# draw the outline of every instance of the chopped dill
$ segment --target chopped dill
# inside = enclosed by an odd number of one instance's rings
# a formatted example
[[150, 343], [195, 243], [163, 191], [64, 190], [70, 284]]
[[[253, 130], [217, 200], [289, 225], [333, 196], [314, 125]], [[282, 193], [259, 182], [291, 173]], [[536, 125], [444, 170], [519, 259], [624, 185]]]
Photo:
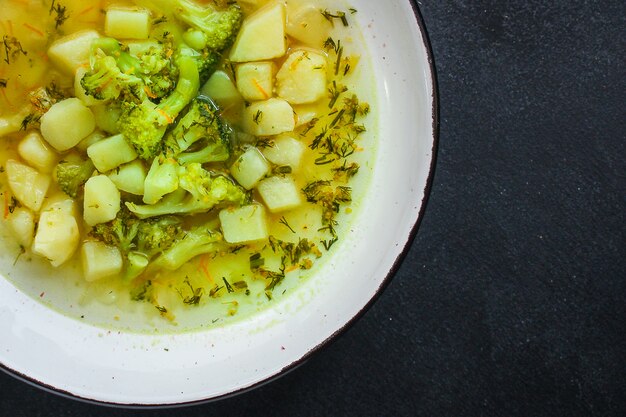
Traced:
[[59, 3], [58, 4], [56, 0], [52, 0], [51, 7], [49, 11], [49, 15], [55, 14], [54, 18], [55, 22], [55, 29], [57, 29], [64, 24], [67, 19], [69, 18], [69, 14], [67, 12], [67, 8]]
[[342, 24], [344, 27], [348, 27], [349, 23], [346, 16], [346, 13], [342, 11], [336, 11], [335, 14], [332, 13], [326, 9], [321, 12], [324, 17], [325, 18], [334, 25], [334, 20], [336, 19], [340, 20]]
[[28, 54], [23, 48], [21, 44], [17, 38], [11, 36], [3, 35], [3, 44], [5, 56], [4, 60], [7, 64], [11, 64], [11, 60], [15, 60], [21, 54], [25, 56]]
[[204, 294], [204, 288], [200, 287], [194, 288], [190, 282], [188, 277], [185, 277], [185, 280], [182, 282], [188, 286], [191, 293], [189, 296], [185, 296], [181, 290], [177, 288], [177, 291], [181, 297], [184, 303], [188, 305], [199, 305], [201, 299]]
[[249, 259], [250, 265], [250, 269], [253, 270], [257, 269], [264, 265], [265, 261], [265, 259], [261, 257], [261, 253], [256, 253], [252, 254]]
[[218, 292], [223, 288], [225, 287], [221, 286], [220, 286], [216, 284], [209, 292], [209, 296], [213, 298], [215, 298], [218, 296]]
[[259, 124], [262, 119], [262, 116], [263, 114], [261, 110], [257, 110], [257, 111], [253, 117], [253, 121], [257, 124]]
[[296, 233], [295, 231], [290, 225], [287, 220], [283, 215], [278, 222], [288, 228], [291, 232], [295, 234]]
[[336, 236], [331, 239], [327, 240], [322, 240], [321, 242], [327, 252], [338, 240], [338, 236], [337, 238]]
[[8, 79], [0, 79], [0, 88], [6, 88], [8, 83]]
[[226, 288], [228, 293], [233, 293], [234, 291], [233, 287], [231, 285], [226, 278], [227, 277], [222, 277], [223, 281], [225, 284], [225, 288]]

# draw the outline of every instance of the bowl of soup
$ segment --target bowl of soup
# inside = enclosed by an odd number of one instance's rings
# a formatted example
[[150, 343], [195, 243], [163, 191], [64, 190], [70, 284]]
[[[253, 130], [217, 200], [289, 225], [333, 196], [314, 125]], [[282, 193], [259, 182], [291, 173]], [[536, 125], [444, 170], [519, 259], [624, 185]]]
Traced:
[[0, 71], [0, 203], [0, 367], [9, 373], [57, 393], [104, 404], [153, 406], [189, 404], [223, 397], [252, 388], [295, 367], [343, 331], [370, 306], [397, 269], [416, 232], [425, 207], [433, 171], [437, 136], [437, 107], [434, 69], [424, 27], [415, 2], [276, 0], [203, 1], [177, 0], [98, 1], [56, 0], [49, 4], [33, 1], [6, 3], [0, 21], [4, 50]]

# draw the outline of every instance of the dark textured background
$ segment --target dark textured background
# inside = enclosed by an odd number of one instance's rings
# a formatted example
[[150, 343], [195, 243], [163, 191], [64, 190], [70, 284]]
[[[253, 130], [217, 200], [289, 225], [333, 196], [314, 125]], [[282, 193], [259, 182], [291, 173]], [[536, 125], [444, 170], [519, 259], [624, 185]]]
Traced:
[[346, 334], [295, 371], [262, 388], [222, 402], [171, 411], [129, 411], [108, 409], [55, 397], [0, 373], [0, 416], [234, 416], [626, 416], [626, 186], [625, 1], [423, 0], [420, 5], [431, 39], [438, 72], [441, 108], [441, 134], [436, 176], [427, 212], [415, 241], [399, 273], [373, 308]]

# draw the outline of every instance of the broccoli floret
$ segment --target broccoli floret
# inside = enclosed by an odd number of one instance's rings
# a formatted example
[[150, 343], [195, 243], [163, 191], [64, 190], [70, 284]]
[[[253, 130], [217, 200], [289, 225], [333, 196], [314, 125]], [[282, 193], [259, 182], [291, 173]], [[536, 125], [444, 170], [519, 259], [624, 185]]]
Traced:
[[193, 100], [186, 113], [179, 121], [175, 128], [168, 133], [164, 142], [167, 156], [175, 159], [181, 164], [219, 162], [227, 160], [230, 154], [232, 130], [219, 115], [219, 109], [209, 97], [199, 96]]
[[181, 220], [175, 217], [167, 216], [142, 220], [137, 218], [126, 209], [122, 209], [114, 220], [94, 226], [90, 234], [105, 243], [119, 248], [124, 260], [125, 270], [123, 276], [124, 280], [128, 281], [134, 279], [145, 271], [151, 260], [167, 249], [180, 237], [181, 229]]
[[130, 101], [141, 102], [147, 98], [156, 99], [163, 97], [175, 87], [177, 68], [172, 64], [170, 49], [161, 44], [154, 44], [137, 56], [132, 55], [114, 38], [100, 38], [93, 41], [90, 62], [91, 70], [85, 74], [81, 80], [81, 84], [86, 93], [100, 100], [109, 100], [121, 97], [125, 100]]
[[92, 69], [84, 75], [80, 82], [86, 94], [91, 96], [99, 100], [113, 100], [123, 95], [126, 98], [132, 98], [136, 100], [140, 100], [145, 96], [144, 85], [142, 79], [136, 76], [122, 72], [118, 66], [116, 59], [110, 56], [103, 56], [94, 60], [92, 64]]
[[120, 130], [142, 159], [151, 160], [159, 154], [161, 149], [161, 142], [167, 128], [196, 95], [200, 84], [198, 69], [193, 59], [188, 57], [182, 57], [178, 59], [179, 75], [176, 88], [168, 97], [163, 99], [158, 105], [147, 99], [138, 104], [133, 102], [125, 102], [122, 106], [122, 112], [118, 124]]
[[89, 179], [95, 170], [95, 166], [89, 158], [85, 160], [79, 157], [70, 157], [61, 161], [57, 164], [55, 173], [58, 185], [62, 191], [72, 198], [76, 198], [87, 180]]
[[109, 222], [95, 225], [91, 231], [91, 235], [97, 238], [103, 242], [110, 245], [117, 246], [121, 253], [125, 255], [136, 247], [135, 241], [139, 228], [140, 223], [138, 219], [131, 214], [128, 210], [122, 209], [118, 213], [115, 219]]
[[214, 175], [203, 169], [199, 163], [190, 163], [179, 168], [179, 189], [165, 196], [155, 204], [145, 205], [140, 205], [130, 202], [125, 202], [128, 209], [141, 219], [169, 214], [190, 214], [207, 212], [216, 206], [222, 204], [232, 204], [241, 205], [250, 199], [248, 193], [226, 176], [218, 174]]
[[137, 250], [150, 258], [170, 247], [178, 236], [181, 230], [181, 220], [173, 216], [165, 216], [163, 217], [140, 220], [136, 239], [137, 245]]
[[190, 30], [184, 34], [185, 41], [192, 47], [198, 50], [207, 48], [214, 51], [221, 51], [230, 46], [235, 38], [242, 22], [243, 14], [236, 2], [225, 0], [217, 0], [202, 5], [189, 0], [151, 0], [161, 11], [175, 14], [178, 19], [191, 26]]
[[196, 226], [185, 232], [181, 233], [180, 237], [174, 241], [172, 245], [152, 262], [151, 268], [157, 269], [176, 270], [193, 258], [200, 255], [217, 251], [221, 249], [225, 244], [222, 234], [217, 231], [217, 226], [213, 222], [204, 225]]

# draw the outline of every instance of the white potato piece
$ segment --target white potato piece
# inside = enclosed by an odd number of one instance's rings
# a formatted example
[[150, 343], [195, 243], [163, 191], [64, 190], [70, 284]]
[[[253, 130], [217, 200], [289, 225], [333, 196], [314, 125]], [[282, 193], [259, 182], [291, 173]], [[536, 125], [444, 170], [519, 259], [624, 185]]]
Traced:
[[18, 146], [18, 153], [24, 161], [41, 172], [48, 173], [52, 172], [60, 156], [46, 143], [41, 135], [36, 131], [31, 131], [21, 141]]
[[89, 58], [91, 51], [91, 47], [93, 40], [100, 37], [99, 32], [92, 30], [85, 30], [60, 38], [53, 43], [48, 50], [48, 56], [52, 63], [68, 75], [73, 76], [78, 68], [82, 65], [88, 63]]
[[295, 127], [295, 118], [293, 109], [289, 103], [282, 99], [273, 98], [253, 103], [244, 109], [242, 120], [243, 130], [247, 133], [257, 136], [270, 136], [293, 131]]
[[46, 210], [41, 212], [36, 234], [32, 246], [32, 252], [48, 259], [52, 266], [56, 267], [64, 263], [72, 257], [78, 247], [80, 235], [78, 225], [75, 217], [67, 212], [67, 210], [61, 205], [53, 204]]
[[81, 258], [84, 277], [88, 282], [92, 282], [104, 278], [116, 275], [122, 271], [123, 263], [123, 258], [118, 248], [99, 241], [85, 241], [81, 248]]
[[107, 172], [121, 165], [137, 159], [137, 154], [132, 146], [127, 142], [122, 134], [118, 134], [98, 141], [87, 148], [87, 153], [96, 168], [100, 172]]
[[58, 191], [46, 197], [42, 206], [41, 211], [42, 213], [46, 211], [54, 211], [66, 214], [71, 216], [75, 218], [79, 218], [78, 204], [76, 200], [61, 191]]
[[121, 200], [120, 192], [110, 178], [105, 175], [99, 175], [90, 178], [85, 184], [84, 189], [83, 213], [85, 222], [90, 226], [114, 220], [120, 208]]
[[314, 102], [325, 96], [327, 91], [327, 64], [326, 57], [319, 53], [308, 50], [296, 50], [290, 54], [281, 67], [276, 75], [277, 95], [292, 104], [301, 104]]
[[23, 207], [16, 207], [6, 220], [6, 225], [14, 238], [19, 245], [25, 248], [30, 248], [34, 239], [35, 225], [35, 217], [33, 212], [27, 208]]
[[286, 176], [273, 176], [265, 179], [259, 182], [257, 189], [269, 211], [273, 213], [290, 210], [300, 205], [302, 202], [301, 194], [293, 177], [286, 174]]
[[51, 176], [46, 174], [41, 173], [35, 169], [27, 165], [21, 163], [15, 160], [9, 159], [5, 165], [6, 174], [11, 191], [16, 199], [23, 205], [35, 212], [39, 212], [49, 188], [51, 181]]
[[240, 64], [236, 67], [237, 88], [245, 100], [255, 101], [260, 100], [267, 100], [273, 96], [273, 91], [275, 67], [274, 62], [252, 62], [248, 63]]
[[306, 146], [300, 141], [289, 135], [283, 135], [273, 140], [272, 145], [264, 148], [262, 152], [267, 159], [274, 164], [281, 166], [289, 166], [295, 171], [299, 166]]
[[249, 190], [253, 188], [258, 182], [268, 174], [270, 170], [270, 166], [260, 151], [255, 147], [250, 147], [241, 155], [235, 161], [230, 168], [231, 174], [236, 181], [243, 187]]
[[106, 11], [104, 31], [106, 35], [118, 39], [147, 39], [150, 33], [151, 25], [150, 11], [145, 9], [125, 7], [115, 6], [110, 6]]
[[223, 110], [227, 110], [231, 108], [239, 107], [243, 105], [243, 99], [237, 88], [226, 72], [217, 69], [211, 76], [201, 89], [201, 93], [208, 96], [215, 101], [218, 106]]
[[91, 134], [89, 135], [76, 145], [76, 148], [81, 151], [86, 153], [88, 147], [99, 141], [109, 136], [100, 131], [96, 130]]
[[308, 104], [293, 105], [294, 112], [296, 116], [296, 127], [298, 127], [308, 123], [312, 121], [320, 116], [320, 109], [318, 103]]
[[332, 26], [331, 22], [327, 20], [320, 11], [319, 7], [313, 4], [302, 4], [294, 7], [288, 7], [288, 18], [286, 27], [286, 31], [288, 35], [309, 46], [317, 48], [322, 48], [324, 43], [329, 37]]
[[232, 209], [224, 209], [220, 211], [219, 217], [224, 238], [228, 243], [247, 243], [267, 239], [269, 235], [265, 210], [261, 204], [253, 204]]
[[137, 159], [127, 164], [125, 164], [110, 172], [108, 176], [113, 182], [119, 190], [132, 194], [139, 195], [144, 195], [144, 185], [147, 173], [147, 169], [141, 160]]
[[161, 163], [157, 158], [155, 158], [147, 174], [144, 184], [143, 202], [147, 204], [154, 204], [160, 200], [163, 196], [176, 190], [179, 184], [178, 173], [178, 164], [172, 160], [166, 160]]
[[46, 141], [58, 151], [65, 151], [75, 146], [83, 139], [89, 135], [94, 131], [96, 124], [94, 115], [90, 109], [84, 105], [82, 101], [77, 98], [69, 98], [58, 102], [51, 106], [49, 110], [41, 118], [41, 134]]
[[242, 62], [267, 60], [283, 56], [286, 51], [285, 26], [286, 20], [285, 7], [282, 2], [273, 2], [255, 12], [244, 20], [240, 30], [231, 50], [229, 59], [233, 62]]

